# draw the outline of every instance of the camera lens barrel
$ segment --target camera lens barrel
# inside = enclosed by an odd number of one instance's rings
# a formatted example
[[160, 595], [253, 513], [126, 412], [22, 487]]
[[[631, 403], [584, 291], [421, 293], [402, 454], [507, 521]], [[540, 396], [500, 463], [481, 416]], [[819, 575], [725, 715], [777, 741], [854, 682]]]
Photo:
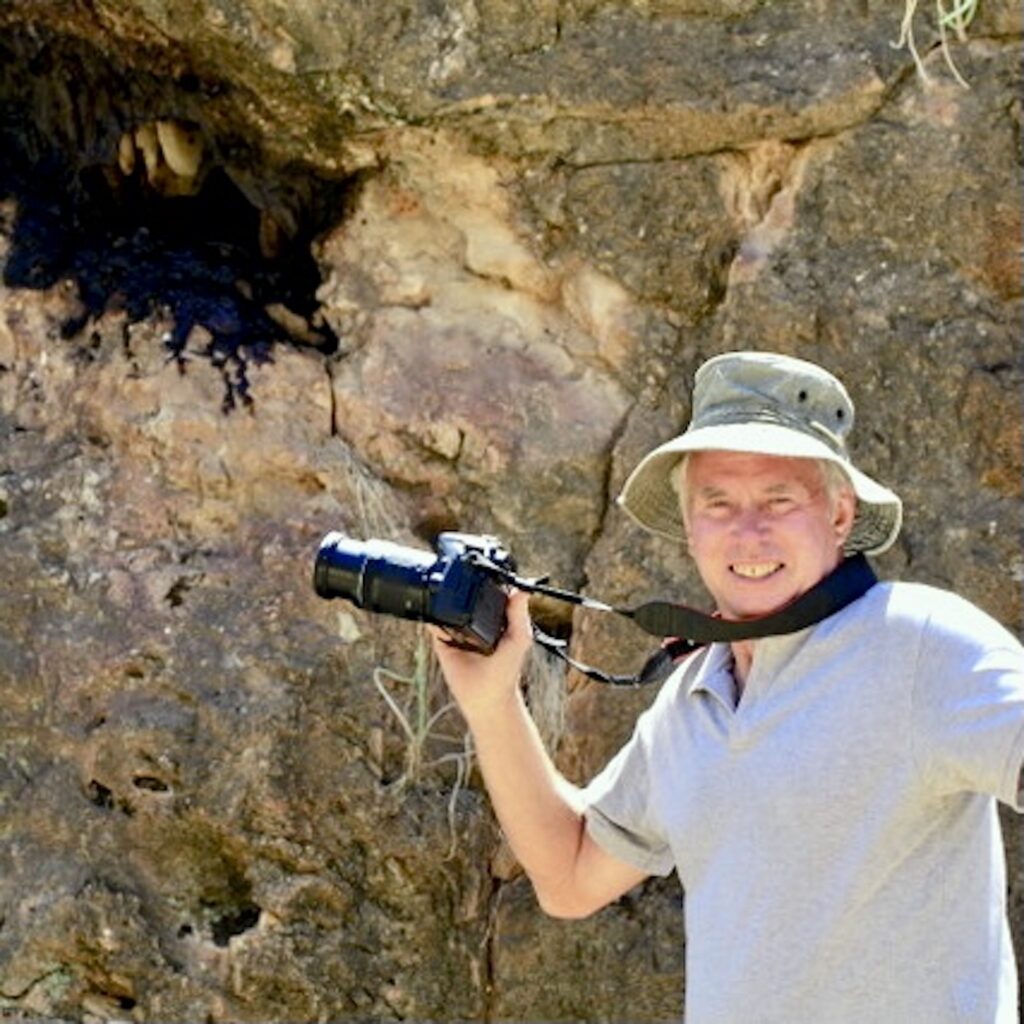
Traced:
[[383, 540], [357, 541], [335, 530], [325, 536], [318, 549], [314, 571], [314, 589], [323, 598], [343, 598], [368, 611], [389, 614], [408, 619], [426, 620], [430, 609], [430, 591], [427, 578], [437, 559], [435, 553], [406, 547]]

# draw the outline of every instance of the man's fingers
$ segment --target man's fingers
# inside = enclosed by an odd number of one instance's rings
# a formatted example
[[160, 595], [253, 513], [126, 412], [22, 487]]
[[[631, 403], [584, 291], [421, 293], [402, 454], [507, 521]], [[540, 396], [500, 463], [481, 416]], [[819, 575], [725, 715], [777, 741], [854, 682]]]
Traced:
[[[506, 631], [499, 643], [499, 647], [512, 643], [519, 645], [532, 641], [533, 632], [529, 614], [529, 595], [523, 591], [513, 590], [509, 596], [506, 612]], [[434, 645], [435, 651], [440, 655], [442, 651], [462, 650], [468, 655], [478, 657], [482, 656], [458, 647], [443, 627], [427, 623], [426, 627]]]
[[510, 594], [506, 610], [507, 630], [512, 637], [521, 637], [524, 632], [532, 633], [529, 616], [529, 596], [525, 591], [515, 590]]

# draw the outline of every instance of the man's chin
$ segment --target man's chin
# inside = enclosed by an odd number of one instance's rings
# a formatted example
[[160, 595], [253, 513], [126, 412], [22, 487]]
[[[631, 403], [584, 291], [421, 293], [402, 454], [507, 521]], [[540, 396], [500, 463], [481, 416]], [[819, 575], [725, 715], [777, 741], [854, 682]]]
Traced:
[[717, 604], [723, 617], [734, 620], [743, 620], [763, 617], [778, 611], [790, 603], [798, 595], [791, 592], [791, 588], [776, 585], [763, 587], [760, 593], [731, 594]]

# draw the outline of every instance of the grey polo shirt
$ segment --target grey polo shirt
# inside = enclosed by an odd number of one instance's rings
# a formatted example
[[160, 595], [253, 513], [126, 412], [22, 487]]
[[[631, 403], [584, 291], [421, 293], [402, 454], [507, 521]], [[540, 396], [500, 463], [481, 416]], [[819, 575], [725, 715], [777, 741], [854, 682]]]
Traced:
[[759, 641], [741, 702], [735, 707], [729, 648], [717, 644], [689, 658], [666, 683], [627, 744], [585, 791], [587, 831], [606, 851], [641, 870], [665, 875], [676, 867], [685, 891], [687, 1024], [1018, 1024], [1016, 971], [1006, 914], [1006, 870], [995, 799], [1017, 807], [1017, 781], [1024, 755], [1024, 650], [1014, 637], [979, 609], [950, 593], [914, 584], [879, 584], [849, 607], [806, 631]]

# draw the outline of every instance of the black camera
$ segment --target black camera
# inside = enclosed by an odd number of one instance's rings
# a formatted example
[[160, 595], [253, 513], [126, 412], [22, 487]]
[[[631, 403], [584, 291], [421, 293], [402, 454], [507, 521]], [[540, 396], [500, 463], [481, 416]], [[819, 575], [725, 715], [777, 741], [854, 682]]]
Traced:
[[339, 532], [330, 532], [321, 540], [314, 567], [314, 589], [321, 598], [343, 598], [366, 610], [439, 625], [445, 629], [455, 646], [489, 655], [505, 631], [507, 594], [499, 579], [500, 572], [515, 573], [514, 561], [498, 540], [492, 537], [450, 532], [440, 533], [435, 542], [435, 553], [379, 540], [357, 541]]

